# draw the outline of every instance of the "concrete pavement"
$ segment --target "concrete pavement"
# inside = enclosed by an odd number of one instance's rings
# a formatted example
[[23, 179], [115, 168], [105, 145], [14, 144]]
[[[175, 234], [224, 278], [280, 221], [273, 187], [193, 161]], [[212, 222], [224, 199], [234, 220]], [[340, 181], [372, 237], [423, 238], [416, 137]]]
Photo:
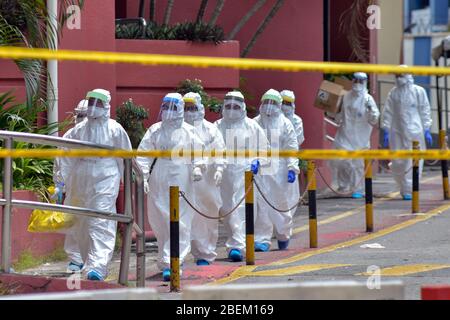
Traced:
[[[242, 263], [232, 263], [227, 261], [224, 246], [223, 228], [221, 226], [217, 262], [207, 267], [197, 267], [190, 255], [185, 263], [181, 280], [181, 287], [193, 284], [261, 283], [289, 281], [340, 280], [366, 280], [371, 274], [366, 274], [369, 268], [380, 270], [382, 278], [403, 280], [406, 285], [406, 295], [408, 299], [419, 299], [420, 286], [424, 284], [450, 283], [450, 247], [449, 243], [450, 217], [450, 202], [442, 201], [442, 190], [439, 172], [429, 171], [424, 174], [421, 186], [421, 211], [425, 214], [411, 215], [411, 202], [402, 201], [390, 175], [382, 174], [374, 179], [375, 209], [375, 232], [371, 234], [365, 233], [364, 200], [358, 200], [336, 197], [329, 191], [320, 194], [318, 204], [319, 238], [319, 249], [309, 249], [308, 221], [307, 207], [301, 207], [296, 214], [294, 235], [288, 251], [278, 251], [275, 239], [270, 253], [256, 253], [256, 266], [247, 267]], [[147, 286], [157, 288], [162, 299], [180, 299], [180, 294], [169, 294], [168, 283], [162, 282], [162, 278], [155, 265], [156, 245], [150, 242], [147, 246]], [[60, 274], [65, 268], [65, 262], [40, 267], [26, 272], [31, 273]], [[115, 281], [118, 273], [118, 256], [115, 256], [108, 280]], [[379, 243], [384, 249], [362, 249], [361, 245]], [[134, 280], [135, 260], [133, 256], [129, 280]]]

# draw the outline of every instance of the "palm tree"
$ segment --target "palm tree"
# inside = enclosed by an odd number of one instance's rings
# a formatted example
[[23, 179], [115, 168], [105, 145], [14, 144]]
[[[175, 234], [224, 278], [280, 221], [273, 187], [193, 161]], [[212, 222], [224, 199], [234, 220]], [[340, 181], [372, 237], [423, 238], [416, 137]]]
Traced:
[[174, 0], [168, 0], [168, 1], [164, 17], [164, 21], [163, 23], [164, 25], [168, 25], [170, 21], [171, 14], [174, 4]]
[[350, 7], [340, 16], [340, 31], [345, 34], [350, 46], [352, 49], [352, 58], [356, 58], [360, 62], [369, 62], [369, 53], [367, 49], [364, 45], [367, 41], [366, 37], [362, 34], [361, 30], [367, 30], [366, 22], [367, 16], [366, 11], [368, 7], [376, 2], [375, 0], [354, 0]]
[[237, 24], [234, 28], [230, 33], [227, 39], [229, 40], [233, 40], [239, 32], [250, 19], [266, 2], [266, 0], [258, 0], [254, 5], [247, 13]]
[[[45, 2], [44, 0], [2, 0], [0, 3], [0, 46], [22, 46], [32, 48], [56, 48], [56, 43], [52, 42], [55, 34], [59, 40], [65, 23], [71, 14], [66, 13], [69, 6], [76, 5], [82, 8], [84, 4], [84, 0], [59, 0], [59, 12], [61, 12], [56, 26], [49, 23], [50, 20]], [[26, 86], [27, 104], [30, 108], [42, 98], [44, 101], [47, 94], [47, 72], [45, 62], [40, 60], [15, 60], [16, 64], [23, 74]]]
[[154, 22], [155, 20], [155, 1], [157, 0], [150, 0], [150, 17], [149, 17], [151, 22]]
[[211, 18], [209, 22], [210, 27], [211, 26], [213, 26], [216, 24], [218, 17], [219, 17], [222, 10], [225, 4], [225, 0], [217, 0], [217, 4], [214, 10]]
[[196, 21], [196, 23], [200, 23], [203, 19], [206, 9], [209, 0], [202, 0], [198, 13]]
[[246, 57], [253, 47], [259, 37], [276, 14], [282, 6], [285, 0], [277, 0], [277, 1], [269, 13], [260, 25], [252, 38], [245, 49], [243, 51], [241, 55], [241, 57]]

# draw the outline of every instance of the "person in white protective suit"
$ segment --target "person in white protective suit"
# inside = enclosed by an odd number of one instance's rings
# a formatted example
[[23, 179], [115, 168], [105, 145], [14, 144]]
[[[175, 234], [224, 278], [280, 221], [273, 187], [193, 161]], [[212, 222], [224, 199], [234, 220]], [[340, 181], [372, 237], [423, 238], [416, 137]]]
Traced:
[[283, 103], [281, 108], [285, 116], [290, 120], [294, 127], [297, 137], [299, 148], [305, 141], [303, 123], [302, 118], [295, 114], [296, 107], [295, 102], [296, 98], [294, 92], [288, 90], [284, 90], [280, 93], [283, 99]]
[[[383, 130], [384, 142], [383, 140], [384, 147], [390, 147], [391, 150], [408, 150], [412, 149], [413, 141], [419, 141], [421, 150], [426, 150], [426, 142], [432, 146], [433, 140], [430, 130], [432, 123], [430, 104], [425, 89], [414, 84], [414, 79], [412, 75], [408, 74], [400, 74], [396, 76], [396, 85], [390, 92], [384, 107], [381, 124]], [[401, 194], [404, 200], [412, 200], [412, 160], [392, 160], [392, 171], [396, 182], [400, 189]], [[420, 161], [420, 174], [422, 173], [423, 165], [423, 161]]]
[[[53, 196], [52, 194], [52, 199], [57, 200], [57, 203], [62, 204], [63, 193], [65, 192], [65, 188], [63, 180], [61, 173], [61, 168], [65, 166], [69, 163], [66, 158], [55, 158], [54, 162], [53, 173], [53, 178], [55, 185], [55, 192]], [[75, 125], [76, 125], [84, 121], [87, 117], [88, 100], [84, 99], [79, 102], [77, 106], [74, 110], [74, 121]], [[63, 136], [63, 138], [67, 138], [71, 133], [74, 128], [70, 128]]]
[[[175, 156], [168, 158], [160, 158], [138, 157], [137, 160], [144, 174], [144, 187], [147, 194], [148, 212], [148, 219], [157, 239], [158, 247], [158, 259], [157, 264], [162, 273], [164, 281], [170, 281], [170, 205], [169, 190], [171, 186], [176, 186], [187, 195], [191, 195], [193, 190], [197, 186], [192, 184], [192, 181], [200, 181], [202, 177], [202, 167], [204, 163], [202, 159], [198, 158], [191, 160], [190, 156], [183, 158]], [[195, 128], [184, 121], [184, 104], [183, 97], [177, 93], [169, 93], [163, 99], [160, 111], [160, 117], [161, 121], [151, 126], [147, 131], [138, 148], [139, 151], [162, 150], [182, 150], [187, 151], [200, 150], [205, 146], [195, 133]], [[190, 251], [191, 233], [191, 227], [193, 212], [182, 198], [179, 203], [179, 256], [181, 265]]]
[[[299, 190], [299, 185], [295, 183], [297, 176], [300, 172], [298, 164], [298, 158], [272, 158], [271, 164], [271, 168], [262, 168], [260, 177], [255, 177], [255, 181], [260, 184], [261, 192], [266, 192], [265, 197], [270, 201], [273, 206], [283, 211], [292, 208], [298, 201], [300, 197]], [[288, 118], [285, 117], [281, 109], [283, 100], [282, 97], [278, 91], [271, 89], [263, 95], [261, 100], [260, 113], [255, 119], [265, 131], [271, 145], [272, 153], [283, 150], [287, 150], [298, 151], [298, 137], [293, 125]], [[281, 250], [287, 250], [292, 233], [294, 209], [287, 212], [281, 212], [274, 210], [258, 192], [257, 201], [258, 213], [255, 224], [255, 251], [265, 252], [269, 251], [271, 244], [271, 239], [274, 232], [278, 242], [278, 248]]]
[[[66, 160], [67, 164], [62, 167], [61, 175], [66, 186], [66, 194], [65, 205], [81, 207], [115, 213], [119, 188], [124, 166], [122, 158], [82, 158]], [[88, 217], [78, 217], [75, 225], [67, 232], [65, 243], [65, 249], [71, 262], [68, 268], [71, 272], [86, 271], [88, 280], [104, 280], [108, 272], [108, 264], [112, 257], [115, 245], [117, 222], [111, 220]], [[97, 89], [87, 93], [88, 105], [87, 120], [77, 124], [65, 138], [111, 146], [117, 149], [128, 150], [132, 149], [128, 135], [121, 125], [114, 120], [110, 119], [110, 107], [111, 95], [107, 90]]]
[[[355, 150], [370, 149], [370, 141], [373, 128], [378, 124], [380, 113], [376, 104], [373, 98], [368, 92], [367, 86], [368, 78], [365, 73], [358, 72], [353, 75], [353, 88], [344, 96], [340, 112], [335, 115], [335, 121], [340, 127], [338, 128], [334, 143], [335, 148], [341, 150]], [[347, 193], [352, 193], [352, 199], [362, 199], [364, 196], [364, 161], [360, 159], [336, 160], [331, 162], [338, 187], [339, 192]]]
[[[245, 172], [251, 170], [256, 176], [261, 166], [266, 166], [270, 163], [267, 159], [254, 157], [250, 158], [235, 158], [231, 157], [227, 159], [227, 166], [225, 170], [221, 186], [221, 192], [223, 205], [220, 211], [220, 216], [227, 216], [224, 220], [225, 231], [227, 236], [226, 246], [229, 259], [234, 262], [239, 262], [243, 260], [243, 256], [246, 248], [245, 225], [245, 201], [239, 202], [244, 198], [245, 192]], [[263, 130], [257, 122], [247, 117], [245, 100], [243, 94], [237, 91], [233, 91], [228, 93], [225, 97], [222, 112], [223, 118], [215, 122], [221, 133], [225, 141], [227, 151], [243, 150], [262, 151], [267, 151], [270, 147], [266, 136]], [[234, 208], [238, 208], [233, 213], [229, 214]]]
[[[222, 156], [209, 160], [202, 181], [196, 183], [193, 194], [197, 208], [200, 211], [211, 217], [219, 218], [219, 211], [222, 205], [222, 201], [220, 193], [220, 187], [226, 162]], [[197, 93], [190, 92], [183, 96], [185, 104], [184, 111], [185, 121], [194, 127], [196, 133], [205, 145], [205, 151], [210, 151], [214, 150], [220, 152], [225, 151], [225, 144], [222, 135], [216, 126], [204, 119], [205, 115], [205, 109], [201, 100], [201, 96]], [[216, 251], [216, 247], [218, 239], [218, 220], [210, 219], [203, 217], [194, 211], [191, 233], [191, 251], [196, 261], [196, 265], [203, 266], [210, 265], [215, 259], [217, 255]]]

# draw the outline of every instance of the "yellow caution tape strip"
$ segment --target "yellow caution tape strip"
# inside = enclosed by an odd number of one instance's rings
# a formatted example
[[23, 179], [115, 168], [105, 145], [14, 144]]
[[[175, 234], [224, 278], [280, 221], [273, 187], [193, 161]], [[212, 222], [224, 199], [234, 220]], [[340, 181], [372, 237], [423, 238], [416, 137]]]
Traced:
[[2, 149], [0, 152], [0, 158], [20, 158], [24, 157], [31, 158], [47, 158], [64, 157], [73, 158], [96, 157], [104, 158], [105, 157], [130, 158], [134, 157], [167, 158], [189, 158], [193, 157], [197, 158], [202, 157], [214, 158], [219, 157], [234, 158], [238, 157], [261, 158], [272, 157], [285, 158], [294, 157], [309, 160], [355, 159], [389, 160], [394, 159], [425, 159], [450, 160], [450, 150], [432, 150], [424, 151], [402, 150], [395, 151], [381, 150], [368, 150], [354, 151], [332, 150], [312, 150], [268, 152], [264, 151], [257, 152], [251, 151], [211, 152], [206, 151], [188, 150], [167, 150], [137, 151], [93, 149], [70, 150], [56, 149], [11, 149], [13, 150]]
[[408, 73], [418, 75], [450, 75], [450, 68], [421, 66], [416, 66], [405, 68], [394, 65], [346, 63], [321, 62], [255, 59], [227, 58], [196, 56], [163, 55], [149, 54], [106, 52], [66, 50], [55, 50], [14, 47], [0, 47], [0, 58], [7, 59], [29, 59], [94, 62], [107, 63], [121, 63], [150, 65], [154, 66], [159, 65], [180, 66], [200, 68], [214, 67], [247, 70], [274, 70], [288, 72], [317, 72], [338, 74], [360, 72], [383, 74]]

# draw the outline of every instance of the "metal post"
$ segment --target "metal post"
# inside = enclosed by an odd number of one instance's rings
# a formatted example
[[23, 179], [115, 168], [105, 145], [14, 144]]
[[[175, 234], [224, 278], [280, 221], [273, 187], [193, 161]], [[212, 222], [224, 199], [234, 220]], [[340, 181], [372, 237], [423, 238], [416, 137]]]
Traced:
[[373, 213], [373, 196], [372, 179], [373, 175], [372, 170], [372, 161], [370, 160], [365, 160], [365, 173], [366, 171], [365, 180], [365, 190], [366, 198], [365, 196], [366, 202], [366, 232], [373, 232], [374, 230]]
[[144, 182], [139, 177], [136, 184], [136, 201], [135, 205], [136, 211], [136, 219], [138, 225], [142, 231], [141, 235], [137, 234], [136, 245], [137, 261], [136, 265], [136, 269], [137, 287], [145, 287], [145, 274], [146, 276], [145, 267], [145, 257], [146, 253], [145, 248], [145, 224], [144, 195]]
[[245, 200], [246, 218], [246, 265], [255, 265], [255, 251], [254, 246], [255, 248], [254, 233], [254, 197], [253, 178], [253, 174], [250, 170], [245, 173], [245, 190], [250, 190], [246, 196]]
[[[3, 208], [2, 223], [2, 247], [1, 268], [1, 272], [10, 273], [11, 269], [11, 223], [12, 203], [11, 205], [12, 197], [13, 175], [12, 162], [12, 158], [8, 157], [4, 159], [3, 186], [3, 198], [7, 201]], [[13, 139], [11, 138], [4, 139], [5, 149], [9, 150], [13, 149]]]
[[[441, 165], [443, 184], [443, 189], [444, 197], [445, 201], [450, 199], [449, 188], [448, 166], [448, 164], [447, 160], [443, 160], [441, 161]], [[446, 131], [444, 130], [440, 130], [439, 135], [440, 150], [447, 150], [446, 137]]]
[[[121, 261], [119, 275], [119, 283], [123, 285], [128, 285], [128, 278], [130, 259], [132, 239], [133, 221], [131, 222], [127, 224], [125, 229], [124, 236], [122, 240]], [[132, 217], [132, 197], [131, 193], [132, 181], [132, 159], [124, 159], [124, 191], [125, 197], [124, 201], [125, 211], [125, 215]]]
[[[412, 213], [414, 214], [419, 213], [420, 210], [419, 205], [419, 166], [420, 160], [415, 159], [414, 161], [413, 168], [413, 190]], [[417, 141], [413, 141], [413, 150], [419, 150], [420, 146], [419, 142]]]
[[318, 244], [317, 217], [316, 193], [316, 188], [315, 165], [314, 161], [308, 161], [307, 181], [309, 186], [308, 191], [309, 215], [309, 221], [310, 243], [310, 248], [317, 248]]
[[170, 266], [171, 270], [170, 277], [170, 292], [180, 292], [180, 272], [179, 249], [179, 188], [180, 187], [172, 186], [170, 188]]
[[[448, 76], [445, 75], [444, 77], [445, 93], [445, 130], [447, 133], [448, 129], [448, 87]], [[448, 51], [446, 50], [444, 50], [444, 67], [447, 68], [448, 62]]]

